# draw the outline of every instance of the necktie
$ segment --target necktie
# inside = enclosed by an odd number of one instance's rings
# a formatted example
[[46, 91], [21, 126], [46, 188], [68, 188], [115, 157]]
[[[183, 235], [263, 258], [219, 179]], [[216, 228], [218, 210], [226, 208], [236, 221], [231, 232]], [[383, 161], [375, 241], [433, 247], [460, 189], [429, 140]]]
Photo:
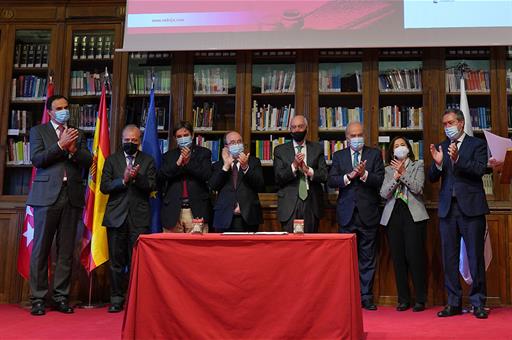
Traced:
[[238, 161], [235, 160], [233, 163], [232, 174], [233, 187], [235, 190], [237, 186], [238, 176], [238, 171], [239, 173], [238, 166]]
[[[305, 175], [300, 170], [298, 175], [299, 177], [299, 197], [301, 200], [305, 200], [307, 198], [308, 194], [307, 185], [307, 181]], [[299, 146], [296, 146], [298, 154], [299, 153], [301, 153], [303, 147], [302, 145], [298, 145]]]
[[[455, 187], [453, 185], [452, 188], [452, 197], [456, 197]], [[458, 149], [458, 143], [460, 143], [460, 141], [458, 140], [452, 141], [452, 144], [456, 144], [455, 145]], [[452, 171], [453, 169], [454, 162], [453, 159], [450, 158], [450, 162], [452, 167]]]
[[128, 164], [128, 165], [130, 168], [133, 167], [133, 163], [134, 157], [130, 155], [127, 156]]
[[[62, 125], [58, 125], [57, 130], [59, 131], [58, 136], [59, 140], [62, 134], [65, 129], [66, 128]], [[64, 167], [63, 181], [67, 181], [67, 174], [65, 164]]]
[[354, 153], [353, 166], [354, 168], [358, 166], [357, 165], [359, 164], [359, 151], [355, 151]]

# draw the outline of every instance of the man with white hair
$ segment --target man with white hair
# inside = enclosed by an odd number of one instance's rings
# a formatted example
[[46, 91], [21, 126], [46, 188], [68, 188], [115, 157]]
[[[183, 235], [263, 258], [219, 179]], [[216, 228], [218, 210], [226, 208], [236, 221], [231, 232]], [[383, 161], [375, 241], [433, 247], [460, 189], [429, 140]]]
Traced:
[[276, 183], [279, 187], [278, 194], [278, 216], [284, 230], [293, 232], [293, 219], [304, 219], [304, 232], [318, 232], [319, 220], [323, 214], [323, 189], [321, 185], [327, 180], [327, 168], [324, 156], [323, 147], [318, 143], [306, 141], [306, 137], [308, 124], [306, 119], [302, 114], [292, 117], [289, 128], [291, 133], [292, 141], [276, 147], [274, 153], [274, 170]]

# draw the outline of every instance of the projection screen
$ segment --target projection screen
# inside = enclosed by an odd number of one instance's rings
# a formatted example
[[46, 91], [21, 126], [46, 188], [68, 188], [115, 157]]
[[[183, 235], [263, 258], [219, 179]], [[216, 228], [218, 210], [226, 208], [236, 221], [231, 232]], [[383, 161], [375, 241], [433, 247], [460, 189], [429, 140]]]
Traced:
[[382, 1], [362, 0], [285, 0], [278, 1], [264, 0], [253, 1], [193, 0], [184, 1], [163, 0], [128, 0], [127, 5], [123, 51], [271, 49], [312, 48], [394, 47], [512, 45], [512, 0], [386, 0]]

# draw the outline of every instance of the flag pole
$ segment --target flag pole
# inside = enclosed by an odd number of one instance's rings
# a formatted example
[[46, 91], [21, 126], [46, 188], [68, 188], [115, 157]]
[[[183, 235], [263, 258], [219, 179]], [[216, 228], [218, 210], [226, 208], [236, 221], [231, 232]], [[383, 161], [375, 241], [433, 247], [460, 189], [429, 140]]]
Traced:
[[[92, 309], [101, 308], [105, 306], [105, 303], [100, 302], [98, 303], [93, 304], [92, 302], [92, 298], [93, 276], [93, 272], [92, 269], [89, 273], [88, 271], [89, 282], [88, 299], [88, 303], [86, 304], [80, 304], [78, 307], [82, 309]], [[108, 67], [105, 67], [104, 80], [103, 78], [104, 83], [103, 86], [105, 86], [105, 92], [107, 89], [107, 85], [109, 85], [108, 79], [109, 75], [108, 71]], [[92, 259], [92, 258], [88, 259], [91, 263]], [[98, 113], [99, 115], [99, 110]]]

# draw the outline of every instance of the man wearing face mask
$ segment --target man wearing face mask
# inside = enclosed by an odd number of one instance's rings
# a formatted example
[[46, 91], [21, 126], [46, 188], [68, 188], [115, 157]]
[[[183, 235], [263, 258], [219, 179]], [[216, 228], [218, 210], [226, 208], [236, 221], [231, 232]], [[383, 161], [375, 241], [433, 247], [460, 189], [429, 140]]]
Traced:
[[173, 133], [176, 139], [177, 147], [164, 154], [158, 176], [158, 183], [162, 196], [163, 204], [161, 212], [161, 220], [165, 232], [189, 233], [193, 230], [192, 218], [202, 218], [205, 222], [203, 232], [208, 232], [208, 224], [211, 209], [208, 182], [212, 172], [211, 167], [211, 150], [194, 144], [193, 139], [194, 135], [191, 123], [182, 121], [175, 126]]
[[244, 146], [241, 135], [235, 131], [230, 131], [224, 136], [225, 146], [222, 151], [222, 161], [216, 162], [213, 166], [213, 172], [209, 182], [211, 188], [219, 193], [214, 208], [213, 226], [216, 231], [241, 232], [257, 232], [259, 224], [263, 221], [258, 193], [264, 190], [264, 180], [260, 160], [252, 155], [244, 153]]
[[127, 125], [122, 132], [122, 150], [111, 155], [106, 159], [102, 175], [100, 189], [102, 193], [109, 196], [103, 221], [103, 226], [107, 227], [110, 267], [111, 305], [107, 312], [114, 313], [122, 311], [124, 302], [126, 279], [125, 268], [130, 265], [133, 246], [139, 235], [149, 233], [151, 217], [149, 202], [150, 195], [156, 188], [156, 169], [154, 159], [149, 155], [139, 150], [141, 139], [141, 131], [136, 125]]
[[353, 233], [357, 235], [360, 282], [362, 307], [368, 310], [378, 309], [373, 300], [373, 282], [376, 264], [376, 243], [378, 227], [380, 219], [379, 208], [380, 197], [379, 193], [384, 177], [384, 168], [380, 150], [365, 146], [364, 141], [364, 128], [360, 122], [350, 122], [346, 129], [346, 136], [350, 147], [334, 153], [328, 181], [330, 187], [338, 189], [338, 196], [336, 214], [341, 233]]
[[474, 308], [473, 313], [476, 318], [483, 319], [488, 318], [488, 313], [484, 308], [486, 300], [486, 286], [484, 252], [484, 246], [486, 223], [485, 216], [489, 211], [483, 186], [482, 177], [485, 172], [487, 161], [487, 147], [483, 140], [464, 134], [464, 127], [465, 121], [462, 111], [455, 109], [447, 109], [443, 115], [442, 121], [447, 139], [438, 145], [430, 144], [430, 151], [434, 161], [429, 172], [429, 177], [431, 182], [441, 181], [438, 210], [440, 235], [441, 239], [445, 285], [448, 295], [448, 303], [444, 309], [436, 314], [440, 317], [447, 317], [462, 314], [462, 290], [459, 279], [459, 258], [461, 235], [464, 240], [467, 251], [471, 276], [473, 280], [469, 294], [470, 301]]
[[306, 119], [302, 114], [292, 117], [289, 127], [293, 141], [277, 146], [274, 151], [274, 171], [276, 183], [279, 187], [278, 194], [278, 217], [284, 230], [293, 233], [293, 219], [304, 219], [304, 232], [313, 233], [318, 232], [319, 220], [323, 214], [323, 189], [321, 185], [327, 178], [327, 168], [324, 156], [323, 147], [318, 143], [309, 142], [305, 140], [308, 124]]
[[48, 291], [48, 258], [54, 238], [56, 234], [57, 255], [52, 299], [58, 311], [64, 313], [73, 313], [73, 308], [69, 306], [68, 299], [70, 287], [70, 282], [77, 223], [84, 205], [85, 186], [82, 177], [82, 173], [87, 171], [92, 163], [92, 157], [86, 146], [86, 142], [83, 132], [67, 125], [69, 118], [68, 99], [58, 94], [47, 99], [47, 109], [51, 119], [49, 123], [35, 126], [30, 130], [30, 143], [31, 161], [36, 170], [36, 175], [26, 203], [34, 208], [34, 232], [33, 247], [30, 266], [31, 311], [32, 315], [40, 316], [45, 314], [45, 301]]

